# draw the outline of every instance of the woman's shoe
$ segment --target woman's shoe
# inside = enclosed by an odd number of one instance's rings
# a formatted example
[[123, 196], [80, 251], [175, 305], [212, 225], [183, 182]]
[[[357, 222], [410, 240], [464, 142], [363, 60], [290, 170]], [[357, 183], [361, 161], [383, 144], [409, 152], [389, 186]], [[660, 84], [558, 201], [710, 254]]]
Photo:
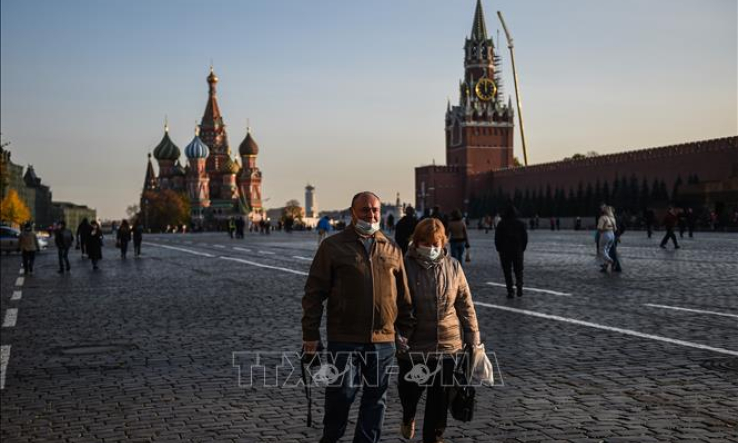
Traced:
[[404, 438], [409, 439], [410, 439], [414, 438], [415, 432], [415, 421], [414, 419], [407, 423], [407, 424], [403, 422], [401, 425], [401, 434]]

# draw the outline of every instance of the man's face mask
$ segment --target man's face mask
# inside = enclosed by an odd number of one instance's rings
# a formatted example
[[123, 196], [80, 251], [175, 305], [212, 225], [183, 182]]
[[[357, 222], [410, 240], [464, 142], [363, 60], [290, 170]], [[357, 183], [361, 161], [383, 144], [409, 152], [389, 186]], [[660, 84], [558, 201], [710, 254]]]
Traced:
[[357, 218], [355, 225], [355, 227], [361, 234], [366, 235], [372, 235], [377, 232], [380, 228], [380, 223], [378, 222], [374, 223], [370, 223], [363, 220]]

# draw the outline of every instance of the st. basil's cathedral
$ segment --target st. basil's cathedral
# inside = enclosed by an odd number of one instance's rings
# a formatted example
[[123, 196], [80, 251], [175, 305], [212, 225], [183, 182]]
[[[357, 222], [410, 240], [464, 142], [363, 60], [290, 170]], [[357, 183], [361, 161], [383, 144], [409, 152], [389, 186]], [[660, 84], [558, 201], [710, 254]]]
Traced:
[[[259, 148], [248, 127], [245, 137], [239, 146], [240, 163], [232, 158], [228, 137], [216, 96], [216, 86], [219, 80], [211, 68], [207, 79], [209, 94], [204, 113], [193, 139], [184, 149], [187, 164], [183, 167], [180, 161], [181, 151], [170, 138], [167, 125], [162, 139], [153, 151], [153, 156], [158, 165], [159, 175], [155, 175], [150, 153], [147, 167], [143, 192], [148, 192], [169, 189], [179, 192], [185, 192], [189, 198], [191, 207], [191, 221], [194, 226], [203, 226], [207, 220], [215, 221], [237, 216], [246, 216], [258, 222], [263, 215], [261, 196], [262, 174], [256, 164]], [[145, 213], [147, 203], [142, 194], [141, 210]]]

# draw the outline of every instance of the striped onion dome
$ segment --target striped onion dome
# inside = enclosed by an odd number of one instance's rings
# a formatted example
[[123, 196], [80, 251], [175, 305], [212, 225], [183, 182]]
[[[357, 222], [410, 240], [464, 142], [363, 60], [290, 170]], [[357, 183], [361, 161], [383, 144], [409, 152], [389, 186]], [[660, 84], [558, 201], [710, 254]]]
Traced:
[[209, 149], [207, 145], [199, 138], [196, 134], [192, 141], [186, 146], [185, 151], [185, 156], [190, 159], [203, 159], [208, 157], [209, 153]]
[[221, 166], [220, 171], [227, 174], [237, 174], [239, 170], [239, 165], [236, 163], [229, 157]]
[[173, 161], [178, 159], [180, 156], [180, 151], [178, 147], [172, 142], [169, 136], [168, 129], [169, 128], [165, 128], [165, 133], [161, 141], [153, 151], [154, 158], [158, 160], [169, 160]]
[[249, 129], [245, 138], [240, 145], [239, 150], [239, 154], [243, 156], [256, 156], [259, 152], [259, 148], [257, 144], [254, 140]]

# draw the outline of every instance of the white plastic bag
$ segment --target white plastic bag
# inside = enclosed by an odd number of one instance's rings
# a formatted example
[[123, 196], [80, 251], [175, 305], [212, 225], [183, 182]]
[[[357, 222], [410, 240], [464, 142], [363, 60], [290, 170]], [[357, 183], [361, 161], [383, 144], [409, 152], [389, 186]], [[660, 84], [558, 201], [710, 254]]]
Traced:
[[492, 364], [486, 354], [484, 344], [481, 344], [473, 348], [472, 355], [472, 359], [470, 367], [471, 370], [470, 377], [473, 384], [478, 384], [488, 386], [494, 385], [494, 369]]

